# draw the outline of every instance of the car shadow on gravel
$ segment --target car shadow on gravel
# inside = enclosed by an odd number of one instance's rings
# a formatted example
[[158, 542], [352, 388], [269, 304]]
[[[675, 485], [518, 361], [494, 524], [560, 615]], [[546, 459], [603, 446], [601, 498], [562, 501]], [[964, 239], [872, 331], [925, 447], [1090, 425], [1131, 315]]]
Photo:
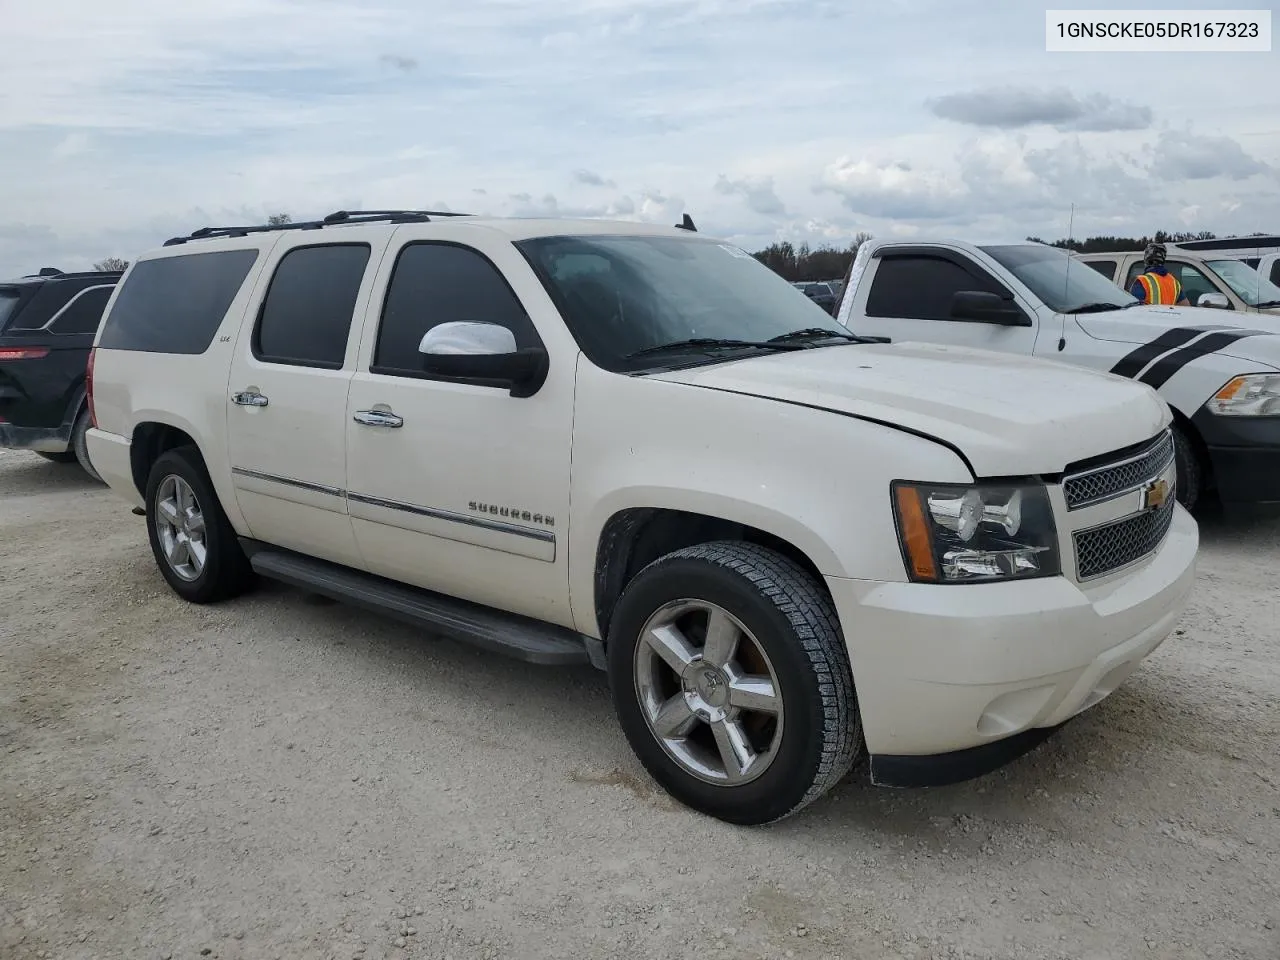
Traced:
[[0, 496], [26, 496], [64, 492], [100, 491], [107, 489], [103, 484], [93, 479], [76, 463], [57, 463], [32, 454], [15, 453], [0, 463]]
[[[1214, 736], [1215, 720], [1194, 704], [1170, 699], [1167, 687], [1138, 675], [1098, 705], [1067, 723], [1036, 749], [987, 774], [963, 782], [939, 787], [896, 789], [872, 785], [865, 764], [811, 808], [813, 816], [880, 835], [917, 840], [936, 835], [953, 844], [955, 823], [986, 821], [1012, 825], [1031, 832], [1046, 831], [1088, 839], [1093, 815], [1110, 816], [1113, 808], [1155, 810], [1168, 795], [1169, 769], [1196, 770], [1201, 777], [1207, 759], [1215, 766], [1243, 761]], [[807, 831], [804, 813], [773, 828], [784, 834]]]
[[1250, 548], [1260, 548], [1280, 551], [1280, 516], [1232, 516], [1224, 514], [1221, 509], [1207, 508], [1197, 512], [1196, 518], [1199, 526], [1202, 545]]

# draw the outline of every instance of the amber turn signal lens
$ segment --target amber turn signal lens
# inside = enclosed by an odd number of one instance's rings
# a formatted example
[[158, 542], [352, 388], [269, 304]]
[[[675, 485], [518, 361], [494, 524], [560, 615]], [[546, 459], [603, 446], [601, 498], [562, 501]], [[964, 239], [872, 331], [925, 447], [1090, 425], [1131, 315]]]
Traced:
[[924, 514], [921, 491], [905, 485], [895, 488], [903, 542], [914, 575], [920, 580], [937, 580], [937, 570], [933, 552], [929, 525]]

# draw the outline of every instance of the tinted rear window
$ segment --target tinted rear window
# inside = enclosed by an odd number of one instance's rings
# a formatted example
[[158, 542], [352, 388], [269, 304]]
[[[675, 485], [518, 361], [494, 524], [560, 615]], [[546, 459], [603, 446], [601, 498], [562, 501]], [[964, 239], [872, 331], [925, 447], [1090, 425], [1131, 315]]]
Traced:
[[353, 245], [334, 244], [302, 247], [291, 250], [280, 260], [265, 298], [254, 341], [254, 352], [259, 359], [269, 362], [337, 369], [343, 366], [355, 306], [371, 251], [367, 244]]
[[10, 289], [6, 289], [0, 288], [0, 330], [4, 329], [8, 321], [19, 301], [19, 295], [17, 291]]
[[84, 290], [71, 300], [62, 311], [51, 321], [49, 331], [56, 335], [89, 334], [95, 333], [101, 321], [103, 313], [114, 287], [113, 285], [105, 285]]
[[135, 265], [108, 316], [99, 343], [102, 348], [178, 354], [198, 354], [207, 349], [223, 318], [258, 256], [258, 250], [220, 251], [176, 256], [139, 262]]

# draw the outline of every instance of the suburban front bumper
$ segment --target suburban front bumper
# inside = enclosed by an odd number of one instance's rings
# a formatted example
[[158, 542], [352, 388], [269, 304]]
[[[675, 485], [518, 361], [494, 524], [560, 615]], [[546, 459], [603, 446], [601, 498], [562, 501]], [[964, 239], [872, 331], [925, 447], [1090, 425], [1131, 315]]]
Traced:
[[[872, 758], [872, 773], [909, 757], [918, 782], [949, 782], [977, 775], [1024, 751], [1009, 749], [1024, 743], [1028, 749], [1048, 732], [1106, 697], [1170, 634], [1183, 611], [1194, 579], [1199, 536], [1196, 522], [1178, 505], [1168, 533], [1158, 550], [1138, 566], [1084, 588], [1064, 577], [980, 585], [938, 585], [825, 578], [837, 607], [850, 657], [867, 748]], [[937, 776], [938, 769], [966, 766], [948, 755], [983, 747], [971, 771]], [[934, 773], [919, 772], [928, 757], [936, 761]]]

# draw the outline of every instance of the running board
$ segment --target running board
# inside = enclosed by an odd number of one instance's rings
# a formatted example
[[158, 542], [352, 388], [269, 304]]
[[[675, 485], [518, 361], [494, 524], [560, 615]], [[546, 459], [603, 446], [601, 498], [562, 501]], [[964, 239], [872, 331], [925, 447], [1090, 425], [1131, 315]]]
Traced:
[[246, 538], [239, 538], [254, 571], [260, 575], [406, 622], [481, 648], [527, 662], [545, 665], [599, 664], [596, 651], [589, 649], [596, 641], [568, 629], [411, 586], [337, 564], [262, 544]]

